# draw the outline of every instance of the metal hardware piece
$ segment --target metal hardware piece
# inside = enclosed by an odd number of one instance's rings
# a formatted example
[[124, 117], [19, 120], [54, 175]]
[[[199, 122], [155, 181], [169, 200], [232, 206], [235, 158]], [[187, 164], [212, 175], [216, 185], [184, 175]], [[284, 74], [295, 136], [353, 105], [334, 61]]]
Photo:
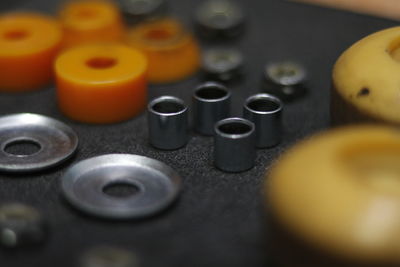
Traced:
[[195, 90], [192, 97], [193, 115], [194, 127], [196, 131], [204, 135], [214, 135], [214, 127], [216, 122], [225, 118], [229, 117], [230, 109], [230, 101], [231, 93], [225, 86], [218, 83], [212, 82], [206, 82], [206, 83], [199, 85]]
[[261, 148], [272, 147], [280, 143], [282, 134], [281, 116], [283, 105], [280, 99], [272, 95], [268, 94], [257, 94], [249, 97], [245, 102], [243, 108], [243, 117], [251, 121], [255, 124], [256, 140], [256, 146]]
[[216, 123], [215, 127], [214, 148], [214, 163], [217, 168], [227, 172], [238, 172], [245, 171], [253, 167], [256, 156], [255, 143], [255, 126], [251, 121], [241, 118], [227, 118]]
[[304, 85], [307, 75], [306, 69], [300, 64], [295, 62], [285, 61], [287, 62], [277, 62], [266, 65], [264, 72], [264, 89], [265, 91], [278, 97], [284, 101], [291, 101], [296, 99], [306, 94], [306, 89]]
[[[13, 172], [29, 172], [42, 170], [56, 165], [69, 158], [75, 151], [78, 145], [78, 137], [70, 127], [63, 123], [54, 119], [42, 115], [26, 113], [21, 113], [0, 117], [0, 171]], [[19, 153], [10, 152], [11, 147], [19, 145], [29, 145], [37, 147], [36, 151], [24, 152]]]
[[243, 12], [241, 7], [234, 2], [229, 0], [209, 0], [200, 4], [195, 13], [195, 19], [199, 32], [206, 37], [210, 38], [223, 37], [234, 37], [240, 34], [243, 30], [245, 16]]
[[238, 50], [232, 49], [215, 48], [207, 50], [203, 53], [202, 64], [202, 68], [208, 80], [215, 80], [219, 81], [226, 82], [230, 81], [241, 76], [241, 72], [243, 64], [243, 56]]
[[167, 5], [165, 0], [119, 0], [122, 12], [123, 12], [127, 20], [131, 23], [137, 23], [141, 21], [146, 20], [158, 18], [165, 15], [167, 9]]
[[85, 252], [81, 258], [80, 263], [80, 267], [139, 267], [138, 261], [135, 254], [127, 250], [115, 247], [102, 245], [104, 246], [97, 246], [92, 248]]
[[161, 96], [151, 101], [148, 105], [148, 116], [149, 138], [150, 144], [159, 149], [166, 150], [174, 150], [185, 146], [189, 139], [188, 128], [188, 109], [183, 100], [172, 96]]
[[43, 242], [47, 235], [47, 230], [45, 222], [39, 213], [35, 208], [17, 203], [11, 203], [0, 206], [0, 245], [9, 248], [23, 247], [36, 245]]
[[[69, 168], [62, 178], [62, 188], [65, 198], [78, 209], [89, 214], [100, 217], [111, 219], [129, 219], [145, 217], [156, 213], [164, 209], [174, 201], [180, 191], [181, 183], [181, 178], [174, 170], [165, 164], [157, 160], [137, 155], [127, 154], [108, 154], [87, 159], [80, 162]], [[106, 193], [106, 188], [117, 185], [134, 187], [136, 192], [126, 196], [114, 196]]]

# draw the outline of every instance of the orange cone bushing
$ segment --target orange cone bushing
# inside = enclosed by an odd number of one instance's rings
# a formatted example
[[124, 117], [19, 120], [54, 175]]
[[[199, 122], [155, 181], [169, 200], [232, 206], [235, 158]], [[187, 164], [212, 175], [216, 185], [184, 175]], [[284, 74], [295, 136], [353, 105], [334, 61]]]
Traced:
[[148, 78], [151, 83], [166, 83], [181, 80], [194, 73], [199, 67], [200, 56], [199, 48], [195, 40], [191, 34], [185, 30], [181, 24], [173, 19], [166, 18], [156, 21], [150, 22], [137, 26], [129, 31], [127, 40], [130, 45], [144, 52], [148, 58], [149, 64], [149, 74]]
[[81, 44], [95, 42], [102, 42], [119, 41], [123, 39], [124, 33], [124, 27], [121, 15], [117, 7], [113, 4], [111, 2], [98, 0], [98, 1], [93, 0], [89, 1], [74, 1], [67, 4], [60, 10], [60, 19], [64, 29], [64, 47], [69, 47]]
[[60, 48], [62, 39], [62, 30], [58, 23], [50, 17], [34, 13], [10, 13], [0, 17], [0, 91], [27, 91], [40, 88], [51, 82], [53, 75], [53, 62]]
[[57, 59], [55, 64], [58, 104], [63, 113], [71, 118], [81, 122], [98, 123], [111, 123], [125, 120], [137, 114], [145, 108], [147, 97], [147, 83], [146, 79], [147, 69], [147, 61], [144, 55], [138, 51], [129, 47], [119, 44], [91, 44], [72, 48], [61, 54]]

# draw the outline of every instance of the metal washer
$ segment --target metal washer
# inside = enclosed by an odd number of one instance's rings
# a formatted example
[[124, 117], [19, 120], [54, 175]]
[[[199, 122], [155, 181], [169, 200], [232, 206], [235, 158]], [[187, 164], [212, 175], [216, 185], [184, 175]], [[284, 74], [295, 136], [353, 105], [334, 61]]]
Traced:
[[[0, 170], [8, 172], [29, 172], [42, 170], [58, 164], [70, 157], [75, 151], [78, 145], [78, 138], [74, 131], [67, 125], [59, 121], [42, 115], [27, 113], [9, 115], [0, 117]], [[14, 144], [26, 142], [33, 143], [39, 147], [38, 151], [29, 155], [17, 155], [6, 152], [7, 147]]]
[[[80, 210], [89, 214], [110, 219], [127, 219], [144, 217], [156, 213], [171, 204], [176, 198], [180, 191], [181, 183], [181, 178], [174, 170], [160, 161], [142, 156], [129, 154], [108, 154], [84, 160], [71, 167], [62, 178], [62, 188], [65, 198], [73, 205]], [[104, 188], [117, 184], [127, 184], [135, 186], [139, 189], [137, 193], [127, 197], [115, 197], [104, 193]]]

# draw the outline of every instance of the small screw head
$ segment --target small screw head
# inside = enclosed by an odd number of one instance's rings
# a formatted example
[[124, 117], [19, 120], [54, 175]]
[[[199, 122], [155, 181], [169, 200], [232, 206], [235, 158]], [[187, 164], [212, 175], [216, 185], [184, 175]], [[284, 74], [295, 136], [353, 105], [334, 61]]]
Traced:
[[46, 226], [41, 216], [37, 210], [29, 206], [16, 203], [7, 204], [0, 207], [0, 243], [2, 246], [11, 248], [16, 247], [36, 244], [42, 242], [46, 236]]

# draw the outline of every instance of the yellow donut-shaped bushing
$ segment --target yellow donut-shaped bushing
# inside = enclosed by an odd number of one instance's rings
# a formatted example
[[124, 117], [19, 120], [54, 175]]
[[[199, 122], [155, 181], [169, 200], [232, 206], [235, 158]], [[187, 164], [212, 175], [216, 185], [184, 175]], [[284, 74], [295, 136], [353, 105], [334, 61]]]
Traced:
[[66, 51], [57, 58], [55, 65], [58, 103], [61, 110], [69, 117], [78, 121], [92, 123], [111, 123], [125, 120], [137, 114], [143, 110], [146, 104], [147, 94], [147, 82], [146, 78], [147, 66], [147, 61], [144, 55], [138, 51], [126, 46], [118, 44], [95, 44], [91, 45], [80, 46]]
[[69, 2], [61, 8], [59, 17], [64, 30], [64, 37], [63, 44], [64, 48], [68, 48], [74, 46], [89, 43], [99, 42], [122, 41], [124, 37], [124, 26], [120, 12], [117, 6], [110, 1], [104, 0], [79, 0]]
[[329, 131], [305, 141], [286, 152], [274, 165], [268, 173], [265, 185], [266, 197], [266, 204], [275, 216], [278, 222], [296, 236], [315, 246], [340, 258], [361, 263], [373, 263], [383, 267], [387, 264], [400, 264], [400, 184], [400, 129], [384, 126], [354, 126]]
[[53, 65], [54, 59], [59, 51], [61, 45], [62, 35], [62, 31], [57, 21], [48, 16], [35, 13], [9, 13], [0, 17], [0, 91], [26, 91], [38, 89], [50, 83], [53, 78]]
[[342, 54], [337, 61], [333, 70], [333, 85], [331, 111], [332, 119], [334, 124], [339, 124], [359, 122], [379, 122], [400, 125], [400, 31], [400, 27], [395, 27], [375, 33], [357, 42]]
[[149, 81], [153, 83], [167, 83], [181, 80], [193, 74], [199, 68], [200, 56], [199, 48], [194, 38], [189, 32], [185, 30], [182, 24], [175, 20], [170, 18], [162, 19], [141, 24], [135, 27], [129, 31], [127, 39], [128, 44], [142, 51], [147, 56], [149, 63]]

